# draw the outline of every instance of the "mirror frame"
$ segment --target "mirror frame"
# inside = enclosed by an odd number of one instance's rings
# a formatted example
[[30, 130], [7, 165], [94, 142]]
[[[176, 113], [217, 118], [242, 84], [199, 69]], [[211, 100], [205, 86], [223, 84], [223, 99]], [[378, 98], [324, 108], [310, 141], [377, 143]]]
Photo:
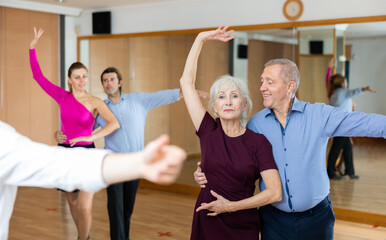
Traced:
[[[307, 21], [291, 22], [286, 22], [254, 25], [232, 26], [232, 30], [239, 31], [259, 30], [268, 29], [289, 28], [304, 27], [308, 27], [328, 25], [343, 24], [361, 23], [386, 21], [386, 15], [380, 15], [378, 16], [371, 16], [347, 18], [329, 19]], [[177, 30], [163, 31], [147, 32], [120, 34], [92, 35], [93, 36], [81, 36], [77, 37], [77, 60], [80, 61], [80, 43], [82, 40], [103, 39], [109, 39], [131, 37], [157, 36], [166, 35], [197, 34], [202, 31], [212, 30], [214, 28], [198, 28], [200, 29]], [[384, 215], [354, 210], [333, 207], [337, 219], [354, 222], [386, 227], [386, 216]], [[143, 180], [140, 187], [152, 188], [153, 189], [165, 191], [182, 193], [197, 196], [200, 190], [199, 187], [190, 186], [182, 184], [175, 183], [169, 186], [162, 186], [151, 183], [145, 180]], [[201, 157], [201, 154], [193, 154], [187, 157], [189, 159], [193, 159]]]

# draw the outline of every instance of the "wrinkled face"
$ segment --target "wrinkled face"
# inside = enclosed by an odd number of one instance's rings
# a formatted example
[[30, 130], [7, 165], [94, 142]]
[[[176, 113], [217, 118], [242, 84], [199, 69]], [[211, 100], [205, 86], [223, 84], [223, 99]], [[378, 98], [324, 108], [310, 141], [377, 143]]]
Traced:
[[241, 118], [241, 114], [246, 110], [246, 103], [240, 93], [238, 89], [233, 88], [230, 88], [226, 89], [220, 89], [216, 97], [215, 104], [214, 102], [213, 109], [215, 113], [221, 118], [219, 119], [228, 120], [236, 120]]
[[118, 93], [119, 91], [119, 87], [121, 87], [121, 83], [118, 78], [116, 73], [114, 72], [110, 73], [107, 73], [103, 74], [102, 79], [103, 86], [104, 90], [107, 95], [114, 95]]
[[71, 85], [73, 90], [78, 91], [85, 91], [87, 87], [88, 83], [88, 72], [86, 69], [82, 68], [80, 69], [76, 69], [72, 71], [71, 76], [72, 77], [68, 78], [68, 81]]
[[261, 85], [260, 90], [262, 94], [263, 98], [263, 105], [268, 108], [274, 109], [280, 109], [284, 104], [289, 102], [289, 99], [287, 95], [288, 89], [289, 89], [288, 84], [284, 83], [280, 75], [282, 66], [278, 64], [274, 64], [276, 65], [271, 65], [266, 67], [263, 72], [261, 76]]

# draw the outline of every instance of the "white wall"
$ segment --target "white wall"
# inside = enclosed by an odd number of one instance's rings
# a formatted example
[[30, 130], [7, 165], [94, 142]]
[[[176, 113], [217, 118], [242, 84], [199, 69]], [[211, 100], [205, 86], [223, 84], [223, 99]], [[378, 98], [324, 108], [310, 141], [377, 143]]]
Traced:
[[[84, 10], [78, 20], [81, 31], [80, 35], [92, 35], [91, 20], [92, 12], [99, 11], [111, 11], [112, 15], [112, 34], [125, 33], [144, 32], [215, 27], [222, 24], [239, 25], [247, 25], [273, 23], [288, 22], [283, 16], [282, 9], [285, 0], [266, 1], [252, 0], [171, 0], [166, 2], [151, 4], [139, 4], [131, 6], [117, 7], [102, 9]], [[340, 18], [381, 15], [385, 15], [386, 4], [386, 0], [325, 0], [321, 1], [309, 0], [302, 0], [304, 7], [303, 14], [298, 21], [303, 21]]]
[[[64, 72], [66, 81], [67, 83], [67, 70], [71, 65], [72, 63], [77, 61], [77, 43], [76, 39], [77, 37], [74, 26], [75, 26], [75, 18], [71, 16], [66, 16], [65, 19], [65, 67], [66, 71], [65, 74]], [[68, 90], [68, 87], [66, 83], [66, 89]]]
[[367, 38], [347, 41], [347, 45], [352, 45], [352, 54], [353, 56], [350, 62], [350, 69], [349, 76], [351, 89], [361, 87], [369, 86], [378, 92], [375, 94], [367, 92], [352, 99], [357, 105], [357, 111], [368, 113], [376, 113], [386, 115], [386, 67], [386, 55], [385, 51], [386, 43], [386, 37], [380, 37], [378, 38]]
[[241, 59], [237, 57], [238, 55], [238, 45], [240, 44], [244, 45], [248, 45], [248, 34], [244, 32], [236, 32], [233, 34], [235, 38], [231, 44], [235, 44], [233, 46], [233, 76], [243, 79], [247, 80], [248, 67], [248, 63], [247, 59]]

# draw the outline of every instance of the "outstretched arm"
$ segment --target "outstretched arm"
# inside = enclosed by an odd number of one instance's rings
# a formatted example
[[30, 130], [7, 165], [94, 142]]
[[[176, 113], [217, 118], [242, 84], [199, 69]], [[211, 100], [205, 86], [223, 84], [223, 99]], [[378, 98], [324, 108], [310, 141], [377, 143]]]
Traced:
[[205, 109], [201, 102], [199, 95], [196, 90], [195, 85], [196, 76], [198, 59], [203, 45], [206, 41], [215, 40], [227, 42], [235, 37], [230, 35], [234, 30], [226, 31], [230, 26], [220, 26], [218, 29], [199, 33], [194, 42], [187, 58], [183, 74], [180, 80], [181, 89], [183, 93], [186, 105], [196, 130], [198, 130], [202, 120], [205, 114]]
[[18, 133], [10, 126], [0, 121], [0, 162], [0, 174], [2, 177], [2, 183], [14, 186], [26, 186], [47, 187], [51, 188], [58, 187], [70, 191], [76, 189], [80, 189], [92, 192], [97, 191], [109, 184], [141, 178], [160, 184], [168, 184], [175, 180], [179, 173], [186, 155], [184, 150], [176, 146], [172, 146], [168, 145], [168, 136], [163, 136], [154, 141], [150, 142], [143, 151], [134, 153], [116, 154], [105, 150], [95, 149], [76, 148], [72, 149], [59, 147], [54, 147], [39, 143], [34, 142]]
[[168, 136], [164, 135], [147, 144], [144, 150], [136, 153], [116, 154], [107, 155], [104, 160], [102, 171], [104, 180], [106, 184], [112, 184], [140, 178], [143, 178], [158, 184], [169, 184], [175, 181], [182, 167], [182, 164], [186, 157], [186, 154], [180, 147], [167, 145], [169, 140]]

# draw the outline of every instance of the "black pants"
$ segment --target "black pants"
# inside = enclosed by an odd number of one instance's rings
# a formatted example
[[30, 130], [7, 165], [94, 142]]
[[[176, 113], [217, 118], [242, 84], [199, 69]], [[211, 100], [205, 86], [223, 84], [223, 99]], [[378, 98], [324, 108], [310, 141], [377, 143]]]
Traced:
[[131, 216], [133, 212], [136, 194], [140, 180], [135, 180], [126, 182], [112, 185], [107, 188], [108, 203], [107, 203], [110, 225], [110, 234], [111, 240], [129, 240], [130, 222]]
[[341, 150], [343, 149], [343, 155], [345, 166], [345, 174], [348, 175], [354, 175], [355, 173], [354, 169], [353, 160], [352, 145], [349, 137], [334, 137], [332, 146], [329, 153], [328, 160], [327, 170], [329, 178], [333, 178], [335, 175], [335, 165], [338, 158]]
[[332, 240], [334, 233], [335, 213], [334, 215], [330, 197], [328, 196], [313, 208], [303, 212], [287, 213], [276, 208], [269, 204], [264, 206], [259, 209], [260, 214], [262, 218], [262, 224], [261, 239], [266, 240]]

